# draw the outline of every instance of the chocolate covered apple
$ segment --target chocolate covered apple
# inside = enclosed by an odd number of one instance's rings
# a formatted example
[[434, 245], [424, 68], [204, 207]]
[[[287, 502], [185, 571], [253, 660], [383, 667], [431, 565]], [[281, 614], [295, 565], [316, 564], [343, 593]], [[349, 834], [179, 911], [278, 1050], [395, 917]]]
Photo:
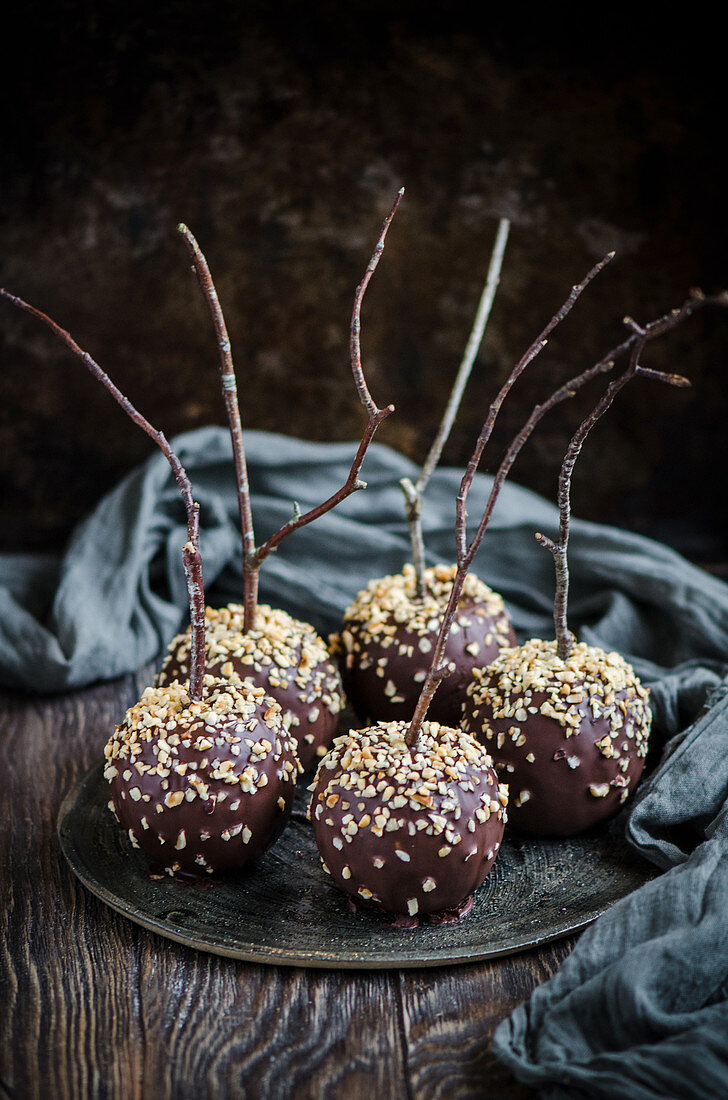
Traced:
[[[456, 566], [438, 565], [424, 570], [421, 595], [414, 566], [408, 563], [401, 573], [371, 581], [346, 610], [340, 641], [343, 659], [342, 674], [349, 700], [360, 717], [367, 719], [406, 720], [412, 713], [426, 676], [456, 572]], [[494, 659], [503, 647], [515, 644], [515, 635], [502, 598], [471, 572], [466, 578], [447, 642], [446, 657], [456, 668], [434, 697], [429, 715], [433, 721], [452, 724], [461, 711], [463, 695], [475, 668]]]
[[414, 918], [432, 917], [441, 922], [466, 915], [472, 905], [472, 893], [482, 884], [498, 854], [506, 818], [507, 789], [499, 783], [488, 754], [473, 736], [425, 720], [414, 744], [407, 744], [408, 721], [382, 723], [337, 737], [333, 747], [318, 769], [310, 813], [323, 866], [356, 902], [376, 905], [399, 918], [399, 923], [414, 923]]
[[632, 792], [643, 771], [651, 723], [648, 694], [631, 667], [619, 654], [581, 643], [573, 645], [565, 657], [559, 655], [557, 642], [532, 639], [522, 645], [504, 651], [489, 667], [474, 672], [464, 709], [463, 728], [478, 736], [493, 756], [500, 779], [508, 783], [511, 794], [511, 821], [519, 830], [540, 835], [574, 835], [612, 815]]
[[[236, 685], [245, 682], [259, 687], [279, 703], [284, 721], [295, 739], [303, 769], [307, 770], [326, 752], [336, 731], [343, 702], [342, 684], [338, 669], [324, 641], [310, 625], [266, 604], [257, 604], [254, 628], [244, 630], [244, 609], [242, 605], [231, 604], [221, 609], [206, 608], [207, 671]], [[173, 640], [157, 681], [161, 685], [186, 677], [191, 656], [189, 632], [184, 632]]]
[[540, 533], [535, 537], [553, 553], [556, 569], [555, 640], [530, 639], [520, 646], [504, 650], [488, 667], [475, 670], [467, 691], [461, 727], [479, 738], [493, 755], [499, 777], [509, 785], [511, 823], [522, 831], [540, 835], [575, 835], [615, 814], [633, 791], [643, 771], [652, 719], [647, 688], [643, 687], [630, 664], [618, 653], [576, 641], [566, 622], [569, 580], [567, 560], [572, 471], [589, 431], [611, 405], [617, 393], [633, 378], [640, 375], [680, 386], [690, 384], [683, 377], [643, 368], [639, 360], [646, 343], [681, 322], [707, 300], [696, 293], [678, 309], [643, 327], [626, 318], [632, 335], [604, 358], [608, 363], [629, 352], [629, 365], [607, 390], [572, 438], [561, 469], [559, 481], [559, 533], [555, 541]]
[[106, 744], [104, 774], [111, 787], [110, 805], [134, 846], [142, 850], [154, 872], [173, 874], [209, 874], [244, 869], [276, 842], [291, 814], [298, 768], [295, 743], [284, 724], [280, 706], [260, 689], [245, 682], [235, 684], [204, 674], [202, 699], [191, 699], [187, 682], [172, 681], [169, 685], [148, 687]]

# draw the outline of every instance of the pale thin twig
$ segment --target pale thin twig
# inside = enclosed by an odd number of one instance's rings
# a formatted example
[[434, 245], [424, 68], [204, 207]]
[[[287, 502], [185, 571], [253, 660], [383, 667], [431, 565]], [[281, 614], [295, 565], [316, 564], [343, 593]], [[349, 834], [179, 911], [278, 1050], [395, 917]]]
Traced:
[[423, 494], [436, 467], [449, 436], [482, 341], [497, 289], [510, 227], [510, 220], [501, 218], [490, 260], [487, 276], [469, 338], [439, 427], [416, 483], [407, 477], [400, 479], [400, 486], [405, 498], [405, 507], [410, 537], [412, 562], [414, 566], [417, 596], [424, 598], [425, 551], [421, 521]]
[[481, 344], [499, 283], [502, 265], [510, 227], [510, 221], [504, 218], [500, 220], [496, 239], [490, 260], [487, 278], [480, 300], [474, 322], [446, 409], [440, 426], [416, 483], [416, 489], [420, 495], [424, 492], [441, 456], [443, 448], [449, 437], [464, 391]]

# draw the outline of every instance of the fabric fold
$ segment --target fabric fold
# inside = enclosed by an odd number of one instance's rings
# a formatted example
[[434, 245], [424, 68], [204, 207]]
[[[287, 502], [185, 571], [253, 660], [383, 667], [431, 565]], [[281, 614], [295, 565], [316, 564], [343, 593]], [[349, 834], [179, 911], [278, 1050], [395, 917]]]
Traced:
[[[552, 980], [536, 989], [527, 1003], [518, 1007], [497, 1029], [493, 1040], [496, 1054], [522, 1082], [546, 1097], [622, 1097], [626, 1100], [717, 1100], [727, 1095], [728, 1073], [728, 863], [725, 832], [700, 844], [687, 859], [616, 904], [586, 931]], [[724, 705], [721, 720], [727, 721]]]

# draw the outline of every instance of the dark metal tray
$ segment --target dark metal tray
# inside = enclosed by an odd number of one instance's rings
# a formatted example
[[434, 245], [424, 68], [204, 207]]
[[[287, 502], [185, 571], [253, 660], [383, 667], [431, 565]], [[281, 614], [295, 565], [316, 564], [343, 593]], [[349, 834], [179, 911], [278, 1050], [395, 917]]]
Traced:
[[329, 968], [401, 968], [460, 964], [517, 952], [582, 929], [615, 902], [655, 875], [656, 870], [633, 852], [611, 824], [571, 839], [526, 839], [507, 833], [497, 860], [485, 884], [477, 891], [472, 912], [457, 924], [398, 930], [384, 914], [349, 911], [346, 898], [323, 873], [305, 811], [309, 795], [303, 780], [297, 793], [293, 820], [279, 841], [250, 872], [196, 885], [150, 878], [143, 856], [133, 848], [108, 808], [109, 790], [100, 762], [66, 795], [57, 823], [62, 849], [73, 871], [87, 888], [115, 910], [152, 931], [200, 950], [258, 963]]

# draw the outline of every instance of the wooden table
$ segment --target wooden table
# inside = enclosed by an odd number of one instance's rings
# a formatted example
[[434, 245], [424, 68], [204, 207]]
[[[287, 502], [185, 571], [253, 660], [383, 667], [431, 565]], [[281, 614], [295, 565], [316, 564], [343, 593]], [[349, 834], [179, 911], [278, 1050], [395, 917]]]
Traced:
[[0, 1098], [187, 1098], [249, 1097], [284, 1098], [401, 1098], [525, 1097], [529, 1095], [495, 1059], [489, 1043], [496, 1024], [553, 973], [576, 942], [573, 936], [538, 950], [477, 965], [435, 969], [361, 972], [265, 967], [198, 953], [156, 936], [124, 919], [84, 890], [66, 866], [56, 836], [56, 817], [64, 793], [99, 758], [110, 730], [147, 681], [145, 674], [52, 698], [31, 698], [9, 693], [0, 696], [0, 943]]

